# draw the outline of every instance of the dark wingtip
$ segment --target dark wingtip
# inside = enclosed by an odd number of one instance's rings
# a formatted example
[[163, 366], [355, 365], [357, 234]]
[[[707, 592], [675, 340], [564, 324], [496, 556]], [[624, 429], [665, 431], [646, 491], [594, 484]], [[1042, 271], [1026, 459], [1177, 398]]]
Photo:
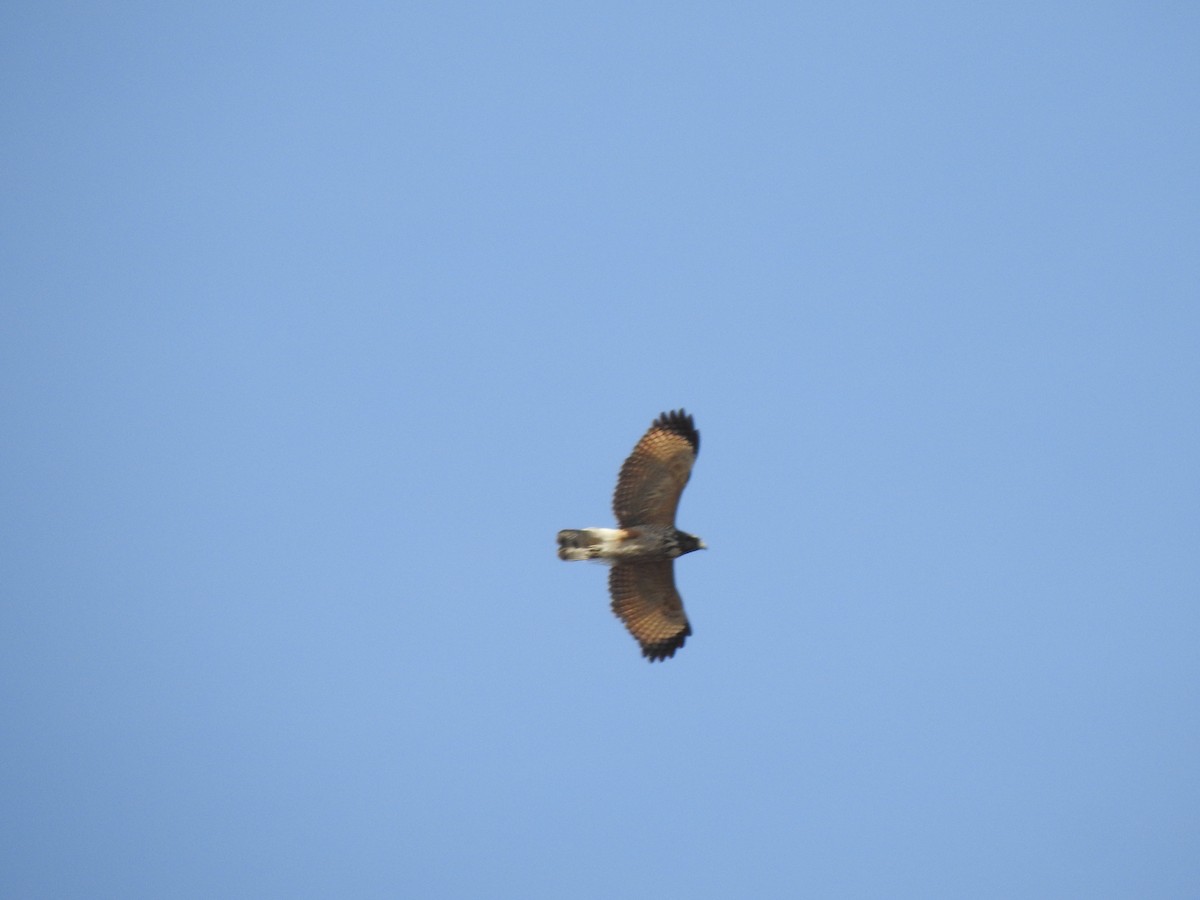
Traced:
[[642, 652], [649, 662], [664, 661], [674, 655], [676, 651], [684, 646], [687, 637], [693, 634], [689, 622], [684, 631], [678, 635], [670, 639], [652, 644], [642, 645]]
[[684, 408], [669, 412], [664, 412], [652, 423], [652, 427], [659, 427], [685, 438], [692, 447], [694, 453], [698, 455], [700, 444], [700, 432], [696, 429], [692, 415], [688, 414]]

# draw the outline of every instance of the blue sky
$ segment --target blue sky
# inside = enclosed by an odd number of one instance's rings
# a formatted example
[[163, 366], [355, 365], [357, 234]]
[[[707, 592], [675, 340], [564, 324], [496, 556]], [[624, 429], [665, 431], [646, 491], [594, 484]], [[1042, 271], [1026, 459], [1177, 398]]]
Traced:
[[[0, 334], [0, 698], [0, 894], [9, 897], [1184, 897], [1200, 891], [1200, 120], [1200, 16], [1190, 4], [608, 4], [8, 4], [0, 15], [0, 79], [4, 122]], [[695, 414], [704, 444], [679, 520], [712, 548], [681, 560], [676, 573], [696, 633], [673, 660], [649, 666], [609, 611], [603, 569], [555, 559], [557, 529], [606, 524], [617, 467], [654, 416], [681, 405]]]

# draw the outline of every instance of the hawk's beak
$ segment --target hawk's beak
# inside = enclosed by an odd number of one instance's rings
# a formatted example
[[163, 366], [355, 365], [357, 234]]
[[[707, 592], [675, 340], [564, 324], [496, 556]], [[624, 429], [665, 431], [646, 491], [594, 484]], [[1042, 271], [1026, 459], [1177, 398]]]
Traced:
[[708, 549], [707, 545], [702, 539], [698, 541], [698, 549]]

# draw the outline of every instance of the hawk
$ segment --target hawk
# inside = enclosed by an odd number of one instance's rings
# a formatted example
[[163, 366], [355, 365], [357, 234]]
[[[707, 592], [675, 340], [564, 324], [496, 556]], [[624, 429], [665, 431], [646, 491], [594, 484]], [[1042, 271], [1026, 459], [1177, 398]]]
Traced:
[[599, 560], [610, 565], [609, 582], [613, 610], [640, 645], [644, 656], [652, 662], [672, 657], [692, 632], [674, 581], [673, 559], [707, 546], [700, 538], [675, 528], [676, 510], [699, 450], [700, 436], [690, 415], [682, 409], [659, 415], [622, 465], [613, 499], [618, 528], [592, 528], [558, 531], [558, 558], [565, 560]]

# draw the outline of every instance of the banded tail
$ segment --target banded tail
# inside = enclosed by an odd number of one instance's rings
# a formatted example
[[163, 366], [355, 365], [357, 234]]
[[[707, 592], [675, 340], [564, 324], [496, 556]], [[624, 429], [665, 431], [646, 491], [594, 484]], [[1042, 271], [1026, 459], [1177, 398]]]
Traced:
[[601, 559], [612, 557], [616, 552], [625, 533], [622, 529], [599, 528], [589, 528], [576, 530], [563, 530], [558, 532], [557, 539], [559, 545], [558, 554], [560, 559], [568, 561]]

